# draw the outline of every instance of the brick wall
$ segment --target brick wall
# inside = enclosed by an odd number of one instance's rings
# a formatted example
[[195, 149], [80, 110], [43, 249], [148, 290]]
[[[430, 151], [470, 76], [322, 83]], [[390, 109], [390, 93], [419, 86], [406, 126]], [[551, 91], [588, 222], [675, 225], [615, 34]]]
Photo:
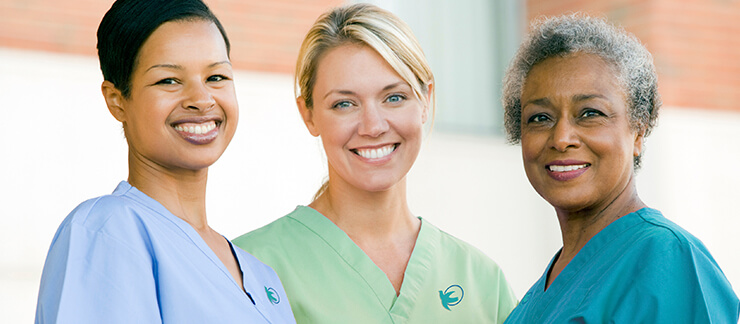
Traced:
[[610, 20], [623, 26], [638, 37], [653, 54], [658, 71], [660, 91], [665, 105], [740, 111], [740, 1], [734, 0], [573, 0], [527, 0], [528, 18], [532, 19], [541, 15], [554, 15], [576, 11], [582, 11], [594, 15], [606, 16]]
[[[205, 0], [224, 25], [232, 43], [232, 60], [235, 68], [271, 72], [292, 73], [300, 43], [308, 29], [318, 16], [328, 8], [342, 4], [340, 0]], [[96, 32], [98, 24], [113, 1], [109, 0], [0, 0], [0, 46], [87, 55], [96, 55]]]

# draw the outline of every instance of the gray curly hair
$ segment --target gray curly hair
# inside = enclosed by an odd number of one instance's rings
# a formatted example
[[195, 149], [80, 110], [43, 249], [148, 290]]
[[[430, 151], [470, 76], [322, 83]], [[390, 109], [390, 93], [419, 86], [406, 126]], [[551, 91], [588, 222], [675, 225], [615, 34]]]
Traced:
[[[605, 19], [590, 17], [579, 13], [555, 17], [544, 17], [533, 22], [530, 33], [521, 45], [506, 72], [503, 82], [502, 102], [505, 113], [505, 127], [508, 141], [513, 144], [518, 144], [521, 139], [521, 96], [526, 77], [534, 66], [548, 58], [556, 56], [562, 57], [575, 52], [582, 52], [597, 55], [617, 68], [618, 77], [627, 96], [630, 124], [633, 130], [642, 131], [644, 137], [648, 136], [655, 125], [661, 101], [657, 89], [657, 76], [651, 55], [635, 36], [608, 23]], [[635, 169], [640, 167], [641, 155], [634, 158]]]

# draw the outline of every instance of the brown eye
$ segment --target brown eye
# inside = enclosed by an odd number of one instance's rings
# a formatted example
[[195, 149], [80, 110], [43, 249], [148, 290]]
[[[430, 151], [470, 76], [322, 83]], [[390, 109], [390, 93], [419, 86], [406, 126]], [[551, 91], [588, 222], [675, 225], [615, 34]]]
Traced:
[[539, 123], [547, 121], [551, 119], [545, 114], [536, 114], [532, 116], [527, 120], [527, 123]]
[[222, 75], [213, 75], [208, 78], [207, 81], [212, 82], [217, 82], [225, 80], [228, 80], [228, 78]]
[[605, 116], [603, 113], [598, 110], [590, 108], [589, 108], [587, 109], [586, 109], [582, 112], [581, 117], [583, 117], [587, 118], [592, 117]]
[[178, 83], [176, 79], [172, 78], [166, 78], [161, 80], [160, 80], [155, 83], [157, 85], [171, 85], [176, 84]]

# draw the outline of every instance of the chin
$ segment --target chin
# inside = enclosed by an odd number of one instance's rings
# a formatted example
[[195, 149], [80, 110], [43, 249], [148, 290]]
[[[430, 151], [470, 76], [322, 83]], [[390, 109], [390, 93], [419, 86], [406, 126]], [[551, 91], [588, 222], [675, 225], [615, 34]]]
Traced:
[[357, 188], [361, 189], [368, 192], [382, 192], [390, 190], [394, 188], [400, 181], [385, 180], [387, 181], [369, 181], [358, 184]]

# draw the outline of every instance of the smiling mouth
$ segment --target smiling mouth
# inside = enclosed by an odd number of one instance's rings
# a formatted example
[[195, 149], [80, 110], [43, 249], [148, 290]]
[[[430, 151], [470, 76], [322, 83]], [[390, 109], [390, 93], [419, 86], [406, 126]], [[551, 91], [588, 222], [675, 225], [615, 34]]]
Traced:
[[210, 120], [202, 123], [188, 122], [173, 124], [172, 126], [183, 139], [192, 144], [201, 145], [212, 143], [218, 137], [220, 121]]
[[395, 149], [400, 145], [398, 143], [394, 144], [387, 145], [376, 149], [350, 149], [353, 153], [367, 159], [377, 159], [382, 158], [390, 154], [395, 151]]
[[216, 121], [209, 121], [204, 123], [185, 123], [179, 124], [172, 126], [179, 132], [180, 132], [198, 135], [205, 134], [209, 133], [217, 127]]
[[591, 165], [587, 163], [586, 164], [574, 165], [550, 165], [546, 166], [546, 170], [553, 172], [564, 172], [573, 171], [585, 168]]

